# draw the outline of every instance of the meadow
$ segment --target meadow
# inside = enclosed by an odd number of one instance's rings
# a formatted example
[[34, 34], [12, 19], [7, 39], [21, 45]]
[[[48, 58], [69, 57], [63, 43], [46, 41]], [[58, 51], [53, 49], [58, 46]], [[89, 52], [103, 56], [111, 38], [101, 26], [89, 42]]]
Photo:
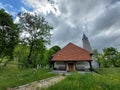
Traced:
[[[102, 68], [94, 70], [96, 72], [94, 73], [79, 73], [76, 71], [72, 72], [72, 74], [67, 76], [66, 77], [64, 80], [54, 85], [49, 87], [50, 88], [44, 88], [41, 90], [120, 90], [120, 68]], [[51, 72], [51, 70], [45, 69], [18, 69], [16, 65], [17, 62], [12, 61], [5, 67], [0, 67], [0, 90], [8, 90], [6, 89], [22, 85], [28, 83], [32, 83], [30, 82], [36, 81], [47, 78], [57, 75], [53, 73], [49, 73]], [[36, 89], [39, 90], [39, 89], [40, 88]]]
[[10, 67], [6, 66], [8, 67], [0, 67], [0, 90], [8, 90], [6, 89], [10, 88], [22, 85], [28, 83], [32, 83], [30, 82], [36, 81], [47, 78], [57, 75], [49, 72], [52, 70], [44, 69], [36, 69], [38, 70], [32, 69], [19, 69], [15, 67]]
[[74, 72], [70, 75], [66, 77], [66, 79], [58, 83], [53, 86], [50, 87], [46, 89], [45, 88], [42, 90], [120, 90], [120, 68], [103, 68], [95, 70], [97, 73], [87, 73], [83, 74], [83, 73]]

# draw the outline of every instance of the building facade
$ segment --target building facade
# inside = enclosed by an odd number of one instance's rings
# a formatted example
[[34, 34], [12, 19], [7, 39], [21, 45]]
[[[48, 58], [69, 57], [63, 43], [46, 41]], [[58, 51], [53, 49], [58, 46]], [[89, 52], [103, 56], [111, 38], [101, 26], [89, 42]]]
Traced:
[[66, 71], [81, 70], [90, 70], [88, 69], [92, 70], [92, 63], [91, 65], [92, 57], [92, 53], [87, 50], [84, 49], [72, 43], [70, 43], [67, 45], [55, 54], [52, 59], [53, 66], [54, 70], [62, 70]]

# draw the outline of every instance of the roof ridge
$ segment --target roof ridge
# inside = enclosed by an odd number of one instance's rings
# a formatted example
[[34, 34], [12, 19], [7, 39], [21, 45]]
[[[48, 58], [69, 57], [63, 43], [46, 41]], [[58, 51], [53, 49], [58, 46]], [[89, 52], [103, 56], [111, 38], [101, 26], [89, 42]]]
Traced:
[[70, 43], [65, 46], [65, 47], [69, 45], [70, 44], [71, 44], [85, 51], [91, 53], [89, 54], [93, 53], [77, 45], [70, 42]]
[[61, 61], [59, 60], [63, 61], [67, 61], [68, 60], [72, 61], [79, 60], [77, 61], [81, 60], [79, 61], [84, 60], [92, 60], [91, 55], [89, 54], [92, 54], [88, 51], [70, 42], [71, 43], [69, 43], [60, 50], [57, 52], [56, 51], [56, 55], [55, 53], [52, 59], [53, 61], [56, 60]]

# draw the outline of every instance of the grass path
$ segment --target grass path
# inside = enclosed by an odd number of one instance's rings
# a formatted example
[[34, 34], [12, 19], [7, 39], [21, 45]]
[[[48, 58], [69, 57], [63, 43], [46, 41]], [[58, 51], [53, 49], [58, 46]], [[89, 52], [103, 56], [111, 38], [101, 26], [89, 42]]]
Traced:
[[55, 76], [50, 78], [49, 78], [38, 81], [30, 83], [31, 84], [26, 84], [21, 86], [10, 89], [7, 90], [40, 90], [42, 88], [46, 88], [59, 82], [65, 78], [65, 76]]
[[8, 88], [12, 88], [27, 84], [27, 83], [31, 83], [39, 80], [39, 81], [44, 79], [52, 77], [58, 75], [54, 73], [51, 73], [51, 70], [47, 69], [39, 69], [35, 70], [31, 68], [32, 69], [20, 69], [13, 67], [1, 67], [0, 70], [0, 90], [8, 90]]

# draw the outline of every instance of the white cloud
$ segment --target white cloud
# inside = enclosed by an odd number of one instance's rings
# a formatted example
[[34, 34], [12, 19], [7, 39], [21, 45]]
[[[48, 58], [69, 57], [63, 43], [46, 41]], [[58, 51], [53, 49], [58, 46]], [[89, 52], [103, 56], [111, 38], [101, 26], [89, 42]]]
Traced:
[[[100, 50], [109, 45], [116, 46], [120, 51], [120, 38], [119, 40], [120, 32], [120, 19], [119, 21], [120, 15], [120, 1], [118, 0], [74, 0], [53, 0], [56, 2], [54, 7], [48, 2], [48, 0], [23, 0], [24, 4], [29, 6], [29, 7], [33, 8], [33, 12], [37, 12], [39, 14], [43, 14], [46, 19], [54, 28], [53, 35], [51, 41], [51, 46], [56, 45], [54, 44], [58, 45], [63, 46], [70, 42], [72, 42], [82, 47], [82, 40], [81, 40], [83, 32], [88, 36], [93, 48], [95, 49], [95, 48]], [[57, 9], [57, 11], [56, 12], [54, 8], [55, 6]]]
[[51, 12], [55, 14], [55, 15], [59, 15], [60, 13], [56, 4], [55, 3], [53, 7], [53, 3], [52, 5], [49, 1], [48, 3], [48, 0], [22, 0], [22, 1], [24, 4], [29, 6], [29, 7], [33, 8], [34, 12], [37, 13], [42, 13], [47, 14]]
[[21, 11], [24, 12], [30, 12], [28, 10], [23, 7], [21, 7]]
[[17, 23], [15, 24], [19, 23], [19, 17], [17, 16], [14, 21], [14, 23]]

